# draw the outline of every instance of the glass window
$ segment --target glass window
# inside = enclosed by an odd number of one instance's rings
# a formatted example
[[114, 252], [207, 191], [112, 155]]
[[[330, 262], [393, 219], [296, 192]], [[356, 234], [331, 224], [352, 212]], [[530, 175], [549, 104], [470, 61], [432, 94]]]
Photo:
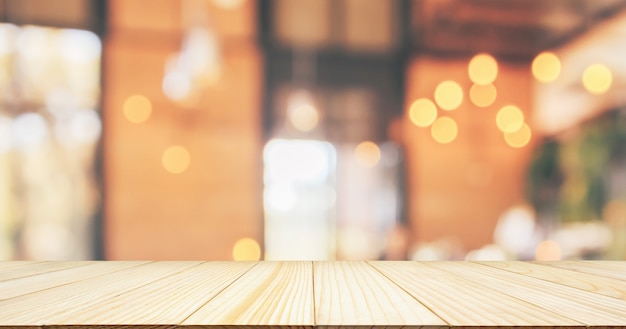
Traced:
[[94, 168], [102, 127], [99, 110], [101, 41], [94, 33], [81, 30], [0, 24], [0, 111], [0, 220], [0, 259], [38, 259], [53, 260], [93, 258], [93, 221], [99, 206], [99, 190]]

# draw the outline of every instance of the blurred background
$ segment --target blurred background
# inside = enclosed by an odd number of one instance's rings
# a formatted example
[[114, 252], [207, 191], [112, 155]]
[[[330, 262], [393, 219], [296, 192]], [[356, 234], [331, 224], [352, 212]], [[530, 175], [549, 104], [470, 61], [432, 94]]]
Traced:
[[336, 259], [493, 260], [626, 259], [626, 0], [197, 0], [0, 0], [0, 259], [73, 260], [87, 259], [330, 260]]

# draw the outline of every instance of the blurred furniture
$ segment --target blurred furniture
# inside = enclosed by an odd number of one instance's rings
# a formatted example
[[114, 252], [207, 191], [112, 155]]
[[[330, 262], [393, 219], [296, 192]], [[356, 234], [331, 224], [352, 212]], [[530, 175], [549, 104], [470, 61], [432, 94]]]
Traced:
[[490, 327], [546, 326], [555, 327], [594, 326], [626, 326], [626, 262], [610, 261], [579, 261], [534, 263], [514, 262], [315, 262], [307, 261], [281, 262], [205, 262], [197, 261], [177, 262], [120, 261], [112, 262], [0, 262], [0, 328], [19, 326], [34, 328], [45, 326], [71, 327], [75, 328], [164, 325], [169, 327], [206, 326], [313, 327], [317, 326], [366, 327], [404, 326], [447, 327], [473, 326]]

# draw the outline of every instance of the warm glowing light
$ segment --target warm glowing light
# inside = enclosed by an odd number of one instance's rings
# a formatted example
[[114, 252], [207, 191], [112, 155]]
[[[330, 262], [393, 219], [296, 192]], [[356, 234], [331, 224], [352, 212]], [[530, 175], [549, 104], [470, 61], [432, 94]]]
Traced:
[[524, 116], [521, 110], [517, 107], [513, 105], [508, 105], [501, 108], [498, 112], [496, 116], [496, 120], [497, 126], [502, 132], [514, 132], [521, 128], [524, 123]]
[[40, 114], [35, 112], [26, 112], [17, 116], [13, 121], [13, 141], [18, 149], [25, 150], [33, 149], [40, 145], [45, 141], [49, 134], [49, 128], [44, 117]]
[[557, 242], [549, 240], [545, 240], [540, 243], [537, 247], [535, 252], [535, 256], [536, 260], [541, 261], [556, 261], [561, 260], [562, 256], [562, 252], [561, 248]]
[[442, 81], [437, 87], [434, 94], [437, 105], [441, 108], [445, 110], [453, 110], [459, 107], [463, 100], [463, 93], [462, 89], [459, 84], [453, 81]]
[[482, 53], [474, 56], [469, 63], [468, 72], [471, 81], [476, 84], [481, 85], [487, 85], [493, 83], [497, 77], [498, 71], [498, 65], [496, 60], [489, 54]]
[[170, 99], [176, 101], [183, 101], [189, 97], [192, 92], [192, 79], [182, 72], [176, 70], [172, 70], [166, 73], [162, 82], [162, 88], [165, 95]]
[[590, 93], [595, 94], [602, 94], [606, 92], [610, 87], [612, 83], [612, 74], [610, 70], [604, 65], [600, 64], [593, 64], [586, 69], [583, 74], [582, 81], [584, 86]]
[[99, 60], [102, 52], [102, 45], [98, 36], [92, 32], [88, 31], [72, 29], [64, 29], [59, 31], [59, 40], [61, 44], [59, 51], [63, 57], [77, 63], [92, 63]]
[[190, 162], [190, 156], [189, 152], [186, 148], [179, 146], [171, 146], [165, 150], [162, 156], [162, 163], [166, 170], [171, 173], [178, 174], [183, 172], [187, 170], [189, 166]]
[[146, 121], [150, 117], [152, 110], [152, 106], [150, 100], [144, 96], [140, 95], [134, 95], [126, 99], [123, 106], [123, 111], [125, 116], [127, 120], [133, 123], [142, 123]]
[[431, 134], [434, 139], [439, 143], [446, 144], [452, 142], [456, 137], [458, 133], [458, 128], [456, 122], [452, 118], [448, 117], [440, 117], [435, 121], [431, 127]]
[[536, 233], [536, 223], [534, 210], [529, 206], [525, 205], [521, 205], [510, 208], [500, 216], [493, 234], [493, 238], [495, 243], [517, 257], [521, 255], [532, 246], [534, 236]]
[[526, 146], [529, 142], [531, 140], [532, 134], [530, 127], [524, 122], [521, 127], [517, 130], [513, 132], [505, 132], [504, 135], [505, 140], [508, 145], [515, 148], [520, 148]]
[[553, 81], [557, 79], [560, 73], [561, 69], [561, 64], [559, 59], [554, 53], [548, 52], [543, 52], [538, 55], [534, 58], [532, 65], [532, 72], [535, 78], [539, 81], [545, 83]]
[[291, 108], [290, 108], [287, 114], [289, 120], [294, 127], [299, 130], [305, 132], [313, 130], [317, 125], [319, 120], [319, 116], [317, 110], [312, 105], [308, 104], [300, 104]]
[[475, 106], [482, 107], [487, 107], [493, 104], [496, 98], [497, 94], [497, 90], [493, 84], [483, 85], [474, 84], [471, 88], [469, 93], [470, 99]]
[[373, 167], [377, 165], [380, 161], [381, 153], [380, 149], [374, 142], [366, 141], [361, 143], [356, 147], [355, 152], [355, 158], [358, 164], [365, 167]]
[[217, 6], [223, 9], [228, 10], [232, 10], [237, 8], [241, 6], [244, 2], [244, 0], [213, 0], [213, 3]]
[[409, 110], [409, 117], [412, 123], [419, 127], [425, 127], [430, 126], [434, 122], [437, 117], [437, 109], [435, 105], [431, 100], [424, 98], [420, 98], [412, 103]]
[[333, 165], [336, 154], [335, 148], [330, 143], [311, 140], [296, 140], [274, 139], [266, 144], [263, 154], [264, 161], [266, 168], [266, 179], [276, 184], [292, 184], [297, 183], [318, 184], [326, 181], [329, 175], [334, 169]]
[[251, 238], [242, 238], [237, 241], [233, 247], [232, 252], [233, 259], [236, 261], [256, 261], [260, 260], [261, 252], [260, 246], [257, 241]]
[[266, 187], [264, 191], [264, 204], [265, 208], [272, 211], [281, 212], [287, 212], [293, 209], [296, 205], [298, 201], [297, 190], [290, 184], [274, 184]]

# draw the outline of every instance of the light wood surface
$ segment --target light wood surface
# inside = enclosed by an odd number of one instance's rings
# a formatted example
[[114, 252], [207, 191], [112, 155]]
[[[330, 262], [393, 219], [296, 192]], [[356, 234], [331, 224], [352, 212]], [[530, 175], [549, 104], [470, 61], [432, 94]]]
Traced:
[[405, 326], [409, 325], [446, 326], [445, 322], [421, 303], [410, 296], [400, 287], [370, 267], [367, 263], [359, 262], [316, 262], [314, 276], [316, 320], [318, 324], [334, 326]]
[[[482, 264], [525, 275], [539, 279], [556, 283], [600, 294], [621, 299], [626, 301], [626, 284], [622, 280], [581, 272], [574, 273], [566, 269], [550, 266], [543, 266], [538, 264], [518, 262], [482, 262]], [[625, 267], [622, 271], [626, 271]]]
[[231, 328], [239, 327], [286, 328], [426, 328], [495, 327], [504, 328], [541, 327], [597, 327], [626, 327], [626, 267], [624, 262], [404, 262], [309, 262], [157, 262], [136, 261], [132, 262], [0, 262], [0, 328], [52, 328], [57, 329], [116, 328]]

